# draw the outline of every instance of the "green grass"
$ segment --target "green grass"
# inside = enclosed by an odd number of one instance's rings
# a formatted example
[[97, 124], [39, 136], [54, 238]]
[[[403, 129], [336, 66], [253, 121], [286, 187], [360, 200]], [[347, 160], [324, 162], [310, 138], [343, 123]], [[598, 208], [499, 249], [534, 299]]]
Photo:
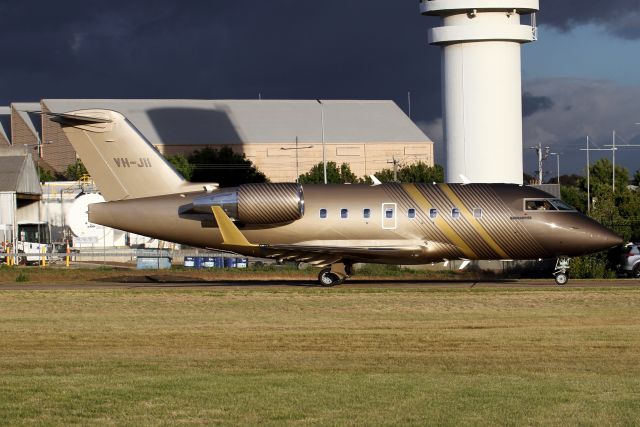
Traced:
[[311, 288], [242, 289], [70, 291], [0, 291], [0, 424], [137, 424], [398, 425], [635, 425], [640, 419], [640, 291], [632, 288], [604, 289], [423, 289], [351, 289], [347, 286], [333, 289]]
[[23, 271], [19, 271], [15, 279], [15, 282], [21, 283], [28, 282], [29, 280], [29, 276]]
[[[28, 277], [28, 281], [35, 284], [58, 283], [85, 283], [93, 281], [119, 281], [122, 277], [147, 276], [174, 276], [182, 278], [192, 278], [196, 280], [215, 281], [238, 280], [316, 280], [320, 269], [312, 267], [299, 269], [294, 265], [269, 265], [255, 265], [245, 269], [234, 268], [196, 269], [180, 267], [174, 267], [169, 270], [138, 270], [134, 268], [118, 268], [101, 266], [94, 268], [66, 268], [62, 266], [50, 266], [46, 267], [32, 266], [17, 266], [0, 268], [0, 283], [16, 282], [17, 276]], [[479, 278], [496, 278], [494, 273], [467, 271], [462, 272], [454, 271], [435, 271], [404, 269], [391, 265], [376, 265], [368, 264], [356, 271], [356, 279], [406, 278], [404, 279], [447, 280], [457, 279], [464, 280], [471, 280]]]

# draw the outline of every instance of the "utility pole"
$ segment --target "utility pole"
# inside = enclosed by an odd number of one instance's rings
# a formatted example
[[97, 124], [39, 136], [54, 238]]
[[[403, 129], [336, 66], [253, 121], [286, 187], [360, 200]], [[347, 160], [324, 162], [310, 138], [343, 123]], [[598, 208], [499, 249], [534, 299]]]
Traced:
[[587, 168], [587, 191], [588, 213], [590, 213], [591, 202], [590, 201], [590, 170], [589, 149], [589, 136], [587, 136], [586, 142], [586, 146]]
[[589, 138], [587, 135], [587, 147], [584, 149], [580, 149], [580, 151], [587, 151], [587, 186], [588, 208], [588, 212], [590, 212], [590, 172], [589, 151], [612, 151], [614, 157], [613, 178], [613, 188], [615, 192], [615, 152], [617, 149], [614, 144], [611, 148], [589, 148]]
[[399, 182], [398, 179], [398, 166], [400, 162], [396, 159], [395, 160], [395, 156], [393, 156], [391, 161], [387, 161], [387, 164], [393, 164], [394, 182]]
[[317, 102], [320, 104], [321, 108], [321, 116], [322, 138], [322, 145], [323, 161], [323, 165], [324, 183], [326, 186], [327, 182], [327, 165], [326, 158], [325, 135], [325, 128], [324, 109], [324, 105], [320, 99], [317, 99]]
[[296, 136], [295, 143], [295, 147], [291, 148], [292, 147], [280, 147], [280, 150], [284, 150], [286, 151], [291, 150], [295, 150], [296, 175], [296, 183], [298, 183], [299, 179], [299, 150], [313, 148], [313, 145], [303, 146], [304, 147], [299, 147], [299, 138], [300, 137]]
[[[612, 148], [609, 149], [612, 151], [612, 190], [615, 194], [615, 184], [616, 162], [616, 157], [615, 155], [618, 148], [617, 149], [616, 140], [616, 132], [614, 129], [612, 132], [612, 144], [610, 145], [604, 145]], [[634, 146], [630, 144], [626, 145], [622, 145], [625, 146]]]
[[408, 116], [410, 120], [412, 115], [411, 112], [411, 92], [409, 91], [407, 92], [408, 106]]
[[538, 183], [540, 186], [543, 182], [543, 161], [547, 159], [550, 153], [550, 147], [548, 146], [542, 147], [540, 141], [537, 146], [530, 147], [530, 149], [536, 150], [537, 157], [538, 163], [538, 170], [536, 171], [538, 174]]

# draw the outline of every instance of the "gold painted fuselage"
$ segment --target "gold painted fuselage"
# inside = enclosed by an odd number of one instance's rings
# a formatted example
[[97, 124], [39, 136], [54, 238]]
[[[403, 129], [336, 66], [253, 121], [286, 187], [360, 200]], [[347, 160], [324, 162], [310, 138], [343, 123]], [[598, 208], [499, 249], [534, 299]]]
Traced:
[[[242, 235], [259, 249], [245, 250], [225, 244], [212, 214], [192, 211], [193, 201], [212, 193], [199, 192], [133, 199], [90, 205], [88, 218], [91, 222], [160, 239], [198, 247], [231, 250], [244, 254], [311, 262], [322, 266], [338, 262], [361, 262], [417, 264], [454, 259], [531, 259], [580, 255], [605, 249], [620, 244], [621, 239], [611, 231], [577, 211], [526, 211], [525, 200], [552, 198], [549, 194], [534, 188], [507, 184], [384, 184], [379, 186], [356, 185], [304, 185], [304, 212], [300, 219], [281, 224], [236, 224]], [[266, 195], [263, 209], [272, 209]]]

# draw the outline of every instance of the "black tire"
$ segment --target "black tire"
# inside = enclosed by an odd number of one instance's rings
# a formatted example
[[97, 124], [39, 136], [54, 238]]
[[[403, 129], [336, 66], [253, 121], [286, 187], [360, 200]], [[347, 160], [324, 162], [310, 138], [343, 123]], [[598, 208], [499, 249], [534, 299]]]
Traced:
[[318, 277], [319, 284], [323, 287], [332, 287], [341, 284], [344, 280], [340, 278], [337, 274], [331, 272], [331, 268], [326, 268], [321, 270]]
[[555, 281], [557, 285], [561, 286], [565, 285], [568, 281], [568, 274], [564, 273], [559, 273], [555, 275]]
[[635, 279], [640, 278], [640, 264], [636, 264], [633, 269], [630, 277], [637, 278]]

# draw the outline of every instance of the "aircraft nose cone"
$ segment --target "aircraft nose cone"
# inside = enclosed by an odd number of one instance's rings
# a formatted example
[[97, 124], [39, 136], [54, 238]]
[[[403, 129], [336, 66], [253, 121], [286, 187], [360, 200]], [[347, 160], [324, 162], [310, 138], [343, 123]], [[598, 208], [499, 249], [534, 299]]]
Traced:
[[618, 246], [624, 242], [623, 238], [612, 231], [608, 229], [603, 230], [596, 238], [599, 242], [601, 242], [604, 247], [608, 248]]
[[611, 230], [597, 223], [592, 228], [591, 226], [587, 236], [587, 245], [591, 246], [595, 251], [605, 250], [622, 244], [624, 240], [621, 237]]

